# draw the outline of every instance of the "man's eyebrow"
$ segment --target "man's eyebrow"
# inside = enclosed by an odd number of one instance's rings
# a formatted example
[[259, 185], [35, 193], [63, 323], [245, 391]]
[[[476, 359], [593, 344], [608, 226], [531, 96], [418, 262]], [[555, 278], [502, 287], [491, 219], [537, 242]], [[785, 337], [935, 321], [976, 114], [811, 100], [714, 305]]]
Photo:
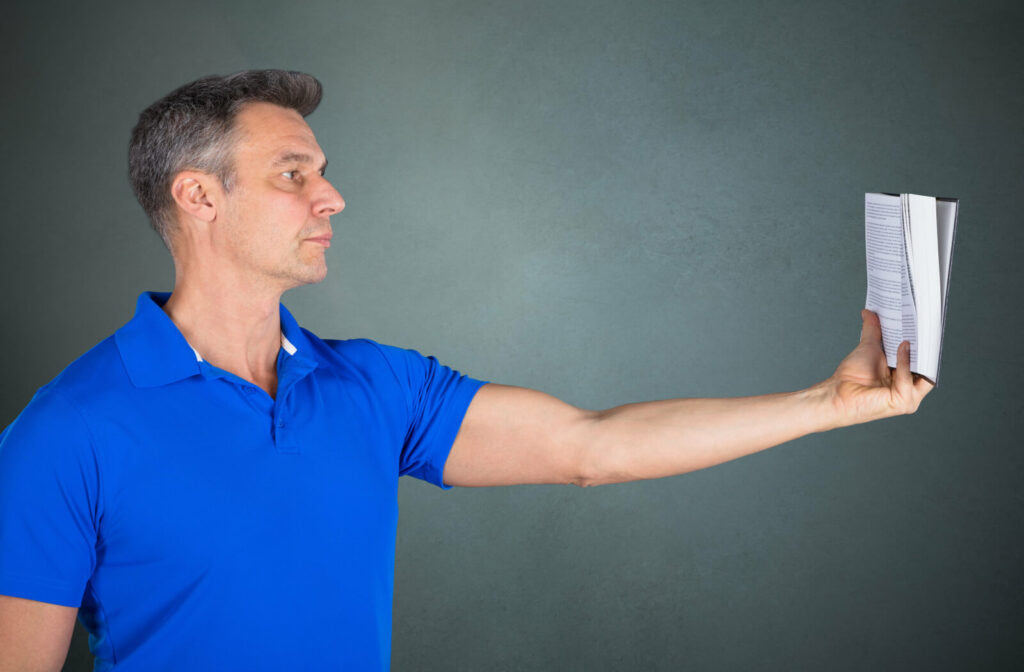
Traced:
[[[272, 166], [278, 166], [295, 163], [301, 163], [308, 164], [313, 163], [314, 157], [309, 154], [298, 152], [290, 151], [280, 155], [272, 161]], [[328, 164], [326, 157], [320, 168], [320, 172], [324, 172]]]

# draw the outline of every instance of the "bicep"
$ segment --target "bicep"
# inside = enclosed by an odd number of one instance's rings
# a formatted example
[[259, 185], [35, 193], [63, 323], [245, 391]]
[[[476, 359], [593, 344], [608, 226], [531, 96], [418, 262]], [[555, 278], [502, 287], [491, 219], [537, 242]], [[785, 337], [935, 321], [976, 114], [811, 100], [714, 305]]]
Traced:
[[15, 671], [60, 671], [67, 657], [78, 608], [70, 607], [4, 595], [0, 595], [0, 672]]
[[477, 391], [467, 410], [445, 465], [444, 482], [449, 485], [470, 487], [538, 483], [577, 483], [581, 480], [587, 433], [596, 415], [594, 412], [578, 408], [547, 394], [532, 389], [488, 383]]

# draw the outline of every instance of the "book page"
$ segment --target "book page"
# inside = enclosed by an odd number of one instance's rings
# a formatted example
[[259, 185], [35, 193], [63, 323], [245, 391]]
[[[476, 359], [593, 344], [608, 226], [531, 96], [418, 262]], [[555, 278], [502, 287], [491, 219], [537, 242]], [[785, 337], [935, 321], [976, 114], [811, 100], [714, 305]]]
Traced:
[[[919, 358], [917, 310], [914, 299], [912, 280], [909, 270], [908, 265], [904, 263], [901, 274], [902, 298], [902, 339], [911, 341], [910, 360], [910, 367], [912, 371], [917, 371]], [[905, 258], [909, 259], [910, 251], [905, 248]], [[888, 365], [895, 367], [895, 358]]]
[[941, 334], [940, 255], [938, 242], [936, 201], [934, 197], [911, 194], [904, 194], [908, 216], [905, 229], [909, 229], [908, 246], [908, 261], [917, 319], [917, 359], [912, 359], [911, 370], [933, 381], [936, 377]]
[[949, 283], [954, 240], [959, 203], [958, 199], [952, 199], [936, 198], [937, 218], [937, 228], [939, 252], [939, 266], [941, 289], [941, 322], [939, 346], [939, 360], [936, 368], [935, 381], [937, 387], [942, 354], [942, 342], [944, 333], [949, 289]]
[[945, 304], [948, 293], [948, 288], [955, 223], [959, 201], [953, 200], [936, 199], [939, 255], [939, 267], [941, 287], [940, 291], [942, 299], [942, 314], [945, 315]]
[[882, 326], [883, 346], [889, 367], [896, 367], [896, 354], [899, 343], [903, 340], [911, 340], [913, 353], [916, 349], [916, 329], [908, 333], [904, 329], [904, 309], [908, 302], [913, 316], [913, 304], [906, 267], [906, 256], [903, 233], [901, 197], [868, 192], [865, 196], [865, 240], [868, 288], [865, 308], [878, 314]]

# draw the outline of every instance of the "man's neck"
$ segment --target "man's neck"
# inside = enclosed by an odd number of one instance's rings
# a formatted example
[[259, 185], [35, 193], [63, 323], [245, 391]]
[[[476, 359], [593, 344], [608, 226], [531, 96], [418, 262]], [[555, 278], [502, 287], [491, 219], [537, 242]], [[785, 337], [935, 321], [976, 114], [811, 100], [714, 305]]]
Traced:
[[191, 283], [179, 276], [172, 294], [163, 308], [189, 343], [201, 357], [212, 365], [232, 373], [262, 388], [273, 398], [277, 392], [276, 362], [281, 342], [281, 333], [279, 307], [281, 293], [273, 291], [258, 292], [250, 290], [228, 289], [223, 286]]

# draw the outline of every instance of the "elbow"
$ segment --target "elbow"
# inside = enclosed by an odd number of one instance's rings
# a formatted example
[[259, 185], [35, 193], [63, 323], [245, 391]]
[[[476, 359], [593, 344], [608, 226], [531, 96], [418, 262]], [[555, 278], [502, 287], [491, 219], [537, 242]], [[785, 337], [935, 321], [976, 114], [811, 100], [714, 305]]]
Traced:
[[577, 486], [583, 488], [591, 487], [602, 484], [602, 483], [597, 480], [580, 475], [567, 481], [567, 484]]
[[599, 439], [600, 435], [602, 411], [588, 411], [577, 434], [578, 438], [574, 452], [576, 457], [572, 478], [568, 479], [568, 484], [584, 488], [617, 482], [608, 464], [607, 451], [603, 450]]
[[570, 481], [570, 484], [585, 488], [608, 484], [620, 483], [639, 479], [610, 469], [605, 469], [598, 465], [592, 463], [584, 469], [580, 471], [578, 476]]
[[581, 475], [568, 480], [567, 484], [585, 488], [603, 484], [599, 480], [586, 477]]
[[579, 487], [591, 487], [599, 485], [622, 483], [647, 479], [655, 477], [637, 456], [644, 451], [638, 445], [639, 440], [636, 433], [623, 432], [615, 422], [615, 412], [603, 411], [588, 411], [587, 420], [581, 433], [582, 439], [578, 442], [577, 459], [574, 478], [568, 482]]
[[585, 488], [601, 485], [626, 482], [638, 479], [625, 473], [611, 469], [602, 467], [601, 465], [591, 462], [586, 468], [581, 470], [578, 476], [570, 481], [570, 484]]

